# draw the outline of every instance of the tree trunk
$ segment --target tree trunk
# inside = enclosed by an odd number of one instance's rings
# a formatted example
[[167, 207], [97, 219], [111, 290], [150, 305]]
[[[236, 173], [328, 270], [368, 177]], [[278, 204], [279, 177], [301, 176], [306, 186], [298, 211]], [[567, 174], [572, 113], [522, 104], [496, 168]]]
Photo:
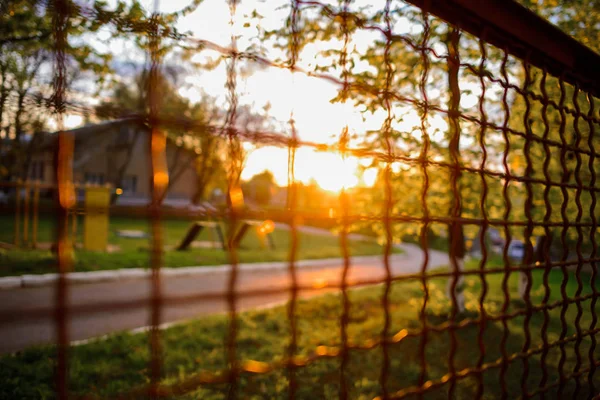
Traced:
[[8, 98], [9, 90], [6, 82], [7, 76], [8, 67], [5, 65], [0, 65], [0, 77], [2, 81], [0, 87], [0, 134], [2, 133], [3, 127], [3, 119], [5, 107]]
[[197, 169], [196, 190], [192, 200], [193, 204], [198, 204], [205, 196], [207, 186], [211, 181], [216, 171], [216, 166], [214, 161], [217, 159], [217, 139], [213, 137], [207, 137], [203, 144], [200, 164]]
[[463, 228], [461, 223], [457, 221], [461, 216], [462, 206], [461, 201], [460, 178], [461, 173], [460, 168], [461, 164], [460, 149], [459, 145], [461, 132], [459, 115], [460, 111], [460, 91], [459, 82], [460, 60], [459, 51], [460, 31], [450, 26], [446, 43], [448, 51], [448, 85], [449, 97], [448, 101], [449, 151], [449, 159], [452, 166], [450, 179], [451, 187], [450, 213], [452, 220], [448, 227], [449, 241], [449, 252], [451, 267], [454, 277], [449, 279], [447, 294], [455, 302], [456, 311], [461, 312], [465, 311], [463, 291], [464, 279], [461, 272], [464, 266], [465, 248]]
[[42, 132], [35, 132], [27, 147], [27, 149], [24, 153], [23, 168], [23, 172], [22, 179], [27, 181], [29, 174], [29, 168], [31, 164], [33, 154], [36, 150], [36, 146]]
[[[2, 136], [2, 132], [4, 131], [3, 119], [5, 107], [8, 97], [9, 92], [6, 81], [8, 67], [4, 64], [0, 64], [0, 78], [2, 81], [0, 85], [0, 154], [3, 154], [3, 147], [5, 143]], [[5, 165], [6, 160], [3, 160], [3, 162], [0, 162], [0, 169], [2, 169]], [[2, 174], [0, 171], [0, 179], [3, 179]]]
[[25, 179], [28, 171], [24, 170], [24, 162], [23, 164], [24, 156], [23, 147], [21, 142], [21, 138], [23, 133], [23, 128], [22, 117], [24, 110], [25, 91], [19, 91], [17, 99], [17, 108], [14, 119], [15, 135], [13, 146], [14, 158], [13, 171], [12, 175]]

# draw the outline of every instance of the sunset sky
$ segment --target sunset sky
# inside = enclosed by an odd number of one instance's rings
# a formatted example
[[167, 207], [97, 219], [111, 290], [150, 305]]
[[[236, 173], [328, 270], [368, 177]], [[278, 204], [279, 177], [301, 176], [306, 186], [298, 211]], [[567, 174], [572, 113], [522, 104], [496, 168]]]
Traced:
[[[250, 106], [254, 111], [262, 113], [267, 106], [269, 115], [277, 123], [276, 131], [290, 136], [289, 120], [293, 116], [297, 133], [301, 140], [328, 144], [335, 143], [346, 125], [351, 134], [380, 129], [386, 117], [386, 112], [364, 114], [350, 102], [345, 104], [329, 102], [337, 94], [338, 86], [324, 80], [278, 68], [266, 68], [245, 63], [240, 66], [249, 73], [237, 75], [237, 94], [240, 104]], [[260, 22], [263, 28], [272, 29], [282, 25], [289, 13], [289, 8], [279, 8], [287, 2], [278, 0], [262, 1], [241, 1], [231, 25], [230, 10], [225, 0], [206, 0], [192, 13], [179, 21], [178, 28], [182, 31], [191, 31], [194, 38], [208, 40], [224, 47], [230, 47], [232, 33], [238, 35], [238, 48], [244, 50], [252, 41], [252, 35], [256, 33], [256, 20], [248, 17], [255, 8], [264, 18]], [[376, 176], [374, 168], [363, 173], [358, 164], [367, 165], [369, 160], [360, 160], [350, 157], [344, 160], [337, 154], [318, 153], [308, 148], [298, 149], [296, 160], [296, 179], [306, 183], [314, 179], [324, 189], [335, 191], [360, 184], [372, 185]], [[178, 92], [192, 101], [198, 101], [205, 95], [215, 98], [218, 106], [225, 110], [228, 108], [226, 88], [226, 64], [222, 63], [213, 70], [190, 70]], [[287, 149], [268, 147], [247, 146], [250, 152], [241, 178], [246, 179], [267, 169], [273, 173], [278, 184], [286, 186], [288, 177]], [[131, 41], [114, 40], [107, 44], [99, 42], [97, 46], [107, 46], [120, 62], [144, 62], [143, 56]], [[316, 55], [319, 50], [332, 47], [341, 48], [341, 43], [317, 43], [306, 47], [297, 63], [304, 69], [311, 70], [316, 63], [325, 61]], [[393, 110], [396, 115], [404, 115], [403, 121], [394, 121], [394, 129], [410, 130], [421, 123], [415, 110], [398, 106]], [[371, 31], [362, 31], [352, 37], [350, 46], [362, 53], [380, 35]], [[173, 12], [189, 4], [188, 0], [159, 1], [160, 12]], [[215, 51], [205, 50], [191, 60], [201, 63], [220, 54]], [[433, 128], [441, 131], [446, 129], [446, 123], [441, 116], [433, 116], [429, 122]], [[418, 28], [400, 20], [393, 30], [405, 32]], [[286, 57], [284, 53], [278, 53], [267, 45], [267, 58]], [[353, 71], [371, 68], [366, 62], [357, 60]], [[153, 9], [153, 0], [144, 0], [143, 4], [149, 10]], [[76, 118], [72, 117], [66, 121], [68, 126], [81, 122]], [[476, 102], [464, 97], [463, 101], [474, 104]]]
[[[363, 131], [367, 129], [376, 129], [383, 121], [383, 116], [364, 122], [359, 111], [349, 104], [333, 103], [329, 102], [337, 93], [338, 88], [333, 84], [284, 69], [269, 68], [255, 70], [244, 79], [238, 79], [238, 94], [240, 103], [252, 105], [257, 111], [268, 104], [269, 115], [280, 123], [282, 133], [290, 135], [290, 129], [286, 122], [293, 116], [297, 133], [301, 140], [323, 143], [335, 143], [346, 124], [353, 131]], [[192, 14], [180, 21], [181, 29], [193, 32], [194, 37], [209, 40], [225, 47], [230, 46], [232, 31], [241, 36], [237, 45], [242, 50], [249, 44], [246, 39], [253, 31], [242, 26], [250, 20], [243, 18], [255, 9], [265, 18], [260, 23], [267, 29], [279, 27], [288, 15], [289, 9], [276, 10], [284, 1], [255, 2], [245, 1], [240, 3], [234, 18], [234, 26], [229, 25], [230, 11], [225, 1], [218, 0], [207, 0]], [[308, 147], [297, 150], [295, 174], [296, 179], [306, 183], [313, 179], [323, 188], [334, 191], [361, 183], [373, 184], [376, 170], [370, 171], [363, 176], [357, 171], [358, 160], [354, 158], [343, 160], [339, 155], [328, 153], [317, 153]], [[278, 184], [286, 186], [288, 177], [287, 164], [287, 149], [262, 147], [250, 151], [242, 178], [247, 179], [266, 169], [272, 171]], [[202, 91], [220, 100], [226, 108], [224, 86], [226, 79], [226, 69], [223, 63], [213, 71], [204, 71], [188, 78], [189, 87], [181, 89], [181, 93], [193, 99], [199, 98]], [[317, 46], [307, 48], [302, 54], [299, 63], [309, 70], [315, 61]], [[217, 57], [217, 52], [202, 52], [199, 57]], [[173, 10], [179, 7], [173, 2], [168, 4]], [[203, 24], [197, 24], [200, 17]], [[274, 52], [268, 58], [274, 58]]]

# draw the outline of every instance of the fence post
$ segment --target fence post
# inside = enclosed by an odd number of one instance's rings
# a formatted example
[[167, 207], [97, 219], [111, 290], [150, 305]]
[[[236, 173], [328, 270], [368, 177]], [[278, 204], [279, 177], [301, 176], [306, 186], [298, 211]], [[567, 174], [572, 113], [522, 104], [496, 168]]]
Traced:
[[[464, 278], [463, 274], [464, 266], [464, 260], [466, 253], [463, 229], [462, 224], [455, 222], [450, 225], [449, 234], [450, 250], [449, 248], [450, 263], [450, 267], [456, 278], [449, 277], [447, 281], [446, 294], [450, 302], [454, 298], [456, 301], [457, 312], [461, 313], [465, 311], [464, 291]], [[454, 291], [454, 294], [451, 290], [456, 280]]]
[[[525, 300], [525, 297], [529, 280], [529, 275], [527, 271], [522, 270], [519, 272], [518, 287], [518, 292], [521, 300]], [[530, 241], [526, 240], [524, 244], [525, 244], [525, 250], [522, 258], [520, 263], [522, 268], [530, 268], [531, 265], [526, 265], [527, 263], [528, 254], [530, 254], [530, 250], [532, 245]], [[534, 257], [531, 257], [531, 263], [535, 263]], [[537, 242], [538, 244], [542, 241], [538, 238]], [[537, 254], [537, 244], [535, 252]]]
[[525, 300], [526, 289], [528, 285], [528, 276], [524, 271], [520, 271], [519, 273], [518, 286], [518, 290], [519, 296], [521, 300]]
[[214, 239], [215, 234], [214, 229], [215, 228], [209, 228], [208, 231], [209, 240], [211, 244], [211, 248], [216, 249], [216, 245]]
[[30, 198], [30, 181], [24, 181], [23, 186], [25, 190], [24, 200], [23, 213], [23, 245], [27, 246], [29, 238], [29, 220]]
[[34, 186], [33, 198], [32, 225], [32, 247], [35, 248], [37, 247], [37, 232], [38, 228], [39, 210], [40, 182], [36, 180]]
[[[533, 256], [532, 263], [536, 264], [538, 262], [545, 262], [549, 259], [549, 255], [545, 253], [548, 252], [552, 237], [551, 235], [547, 237], [544, 235], [537, 238]], [[520, 298], [524, 300], [527, 286], [528, 282], [528, 274], [524, 271], [520, 271], [519, 274], [518, 286], [518, 290]], [[527, 255], [527, 251], [525, 251], [521, 263], [523, 267], [531, 267], [525, 265]], [[526, 246], [531, 246], [530, 242], [528, 245]]]
[[[456, 303], [458, 312], [461, 313], [465, 311], [464, 292], [463, 294], [464, 284], [464, 277], [462, 273], [464, 269], [464, 258], [456, 258], [456, 272], [458, 276], [456, 283], [456, 287], [454, 292], [454, 296], [456, 299]], [[446, 294], [449, 300], [452, 301], [452, 278], [448, 278], [446, 289]]]
[[73, 246], [75, 247], [77, 238], [77, 210], [77, 205], [70, 210], [70, 214], [72, 219], [71, 233]]
[[20, 196], [21, 184], [21, 180], [19, 179], [16, 184], [15, 199], [15, 217], [14, 238], [14, 242], [15, 246], [18, 246], [20, 242], [20, 206]]

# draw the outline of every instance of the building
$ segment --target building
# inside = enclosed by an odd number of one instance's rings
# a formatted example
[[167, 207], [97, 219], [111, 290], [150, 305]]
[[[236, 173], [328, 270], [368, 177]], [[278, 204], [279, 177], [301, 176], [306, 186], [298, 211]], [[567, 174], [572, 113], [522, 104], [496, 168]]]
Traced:
[[[74, 149], [73, 170], [75, 183], [83, 183], [104, 185], [109, 184], [122, 192], [115, 203], [119, 205], [147, 205], [151, 199], [150, 128], [137, 118], [127, 118], [117, 120], [88, 125], [69, 131], [75, 139]], [[196, 182], [196, 164], [197, 154], [180, 143], [167, 139], [166, 154], [169, 176], [169, 189], [162, 204], [172, 206], [188, 206], [195, 194]], [[44, 136], [38, 149], [32, 156], [29, 169], [29, 178], [47, 183], [54, 183], [53, 161], [57, 135], [51, 133]]]

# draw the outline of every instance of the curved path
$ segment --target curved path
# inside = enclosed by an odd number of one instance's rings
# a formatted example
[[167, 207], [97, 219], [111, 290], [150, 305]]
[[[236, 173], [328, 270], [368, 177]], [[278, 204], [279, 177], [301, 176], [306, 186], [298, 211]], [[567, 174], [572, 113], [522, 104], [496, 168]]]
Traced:
[[[69, 307], [83, 307], [69, 314], [69, 339], [75, 341], [96, 337], [110, 333], [148, 326], [150, 319], [150, 282], [146, 280], [129, 280], [69, 285]], [[14, 316], [0, 323], [0, 353], [13, 352], [34, 344], [54, 342], [55, 324], [53, 320], [55, 295], [55, 285], [0, 291], [0, 314]], [[161, 323], [167, 323], [193, 318], [202, 315], [228, 311], [226, 297], [229, 273], [220, 268], [214, 272], [195, 276], [164, 276], [161, 280], [162, 297], [169, 299], [162, 305]], [[240, 269], [236, 285], [237, 299], [236, 308], [242, 310], [282, 303], [289, 299], [290, 276], [287, 267], [282, 264], [282, 268], [264, 270]], [[335, 290], [326, 286], [339, 284], [344, 263], [328, 260], [321, 265], [317, 263], [297, 269], [298, 284], [312, 288], [300, 291], [299, 296], [304, 298]], [[352, 260], [347, 280], [350, 284], [364, 280], [375, 281], [385, 278], [382, 256], [358, 257]], [[392, 274], [396, 276], [419, 272], [423, 262], [423, 251], [413, 244], [402, 244], [404, 254], [390, 256]], [[448, 255], [430, 249], [428, 269], [448, 265]], [[35, 316], [28, 316], [27, 311], [36, 311]], [[189, 297], [202, 295], [194, 300]]]

